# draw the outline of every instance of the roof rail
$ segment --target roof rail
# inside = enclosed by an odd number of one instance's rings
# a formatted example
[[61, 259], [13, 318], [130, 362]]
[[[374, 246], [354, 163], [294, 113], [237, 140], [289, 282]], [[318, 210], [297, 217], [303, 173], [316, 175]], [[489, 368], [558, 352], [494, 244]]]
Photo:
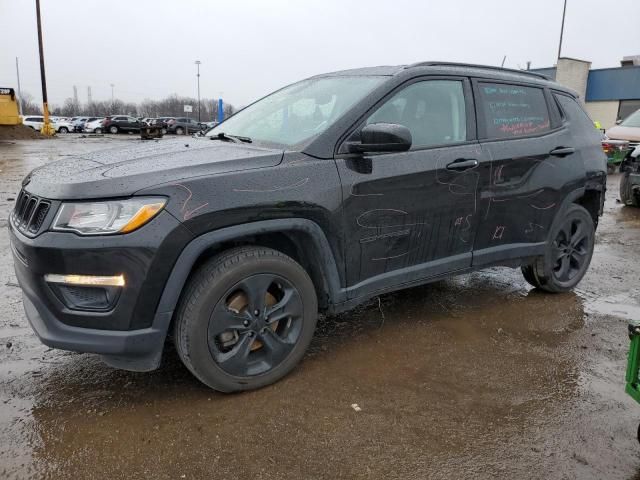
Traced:
[[520, 70], [501, 67], [465, 63], [449, 62], [428, 61], [426, 62], [420, 62], [408, 65], [404, 68], [410, 68], [428, 66], [440, 66], [463, 67], [468, 67], [481, 69], [501, 71], [533, 76], [543, 79], [549, 80], [549, 77], [543, 74], [527, 70]]

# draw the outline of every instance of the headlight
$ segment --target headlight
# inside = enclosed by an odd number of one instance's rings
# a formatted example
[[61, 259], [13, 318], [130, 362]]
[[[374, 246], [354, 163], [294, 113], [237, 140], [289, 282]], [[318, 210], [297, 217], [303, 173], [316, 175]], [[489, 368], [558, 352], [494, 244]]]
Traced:
[[166, 203], [166, 199], [155, 197], [132, 198], [132, 199], [95, 202], [63, 203], [53, 223], [52, 229], [58, 231], [69, 231], [78, 233], [82, 235], [100, 235], [131, 232], [147, 223], [160, 212]]

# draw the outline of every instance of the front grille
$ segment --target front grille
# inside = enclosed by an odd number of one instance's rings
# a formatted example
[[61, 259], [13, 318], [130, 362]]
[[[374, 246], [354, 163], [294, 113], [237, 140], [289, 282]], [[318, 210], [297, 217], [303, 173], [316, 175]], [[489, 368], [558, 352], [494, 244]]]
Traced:
[[630, 143], [629, 141], [629, 148], [633, 150], [634, 149], [639, 145], [640, 145], [640, 142], [635, 141], [631, 141]]
[[42, 199], [23, 190], [19, 194], [12, 216], [13, 225], [20, 231], [31, 235], [35, 235], [39, 232], [50, 209], [51, 205], [49, 201]]

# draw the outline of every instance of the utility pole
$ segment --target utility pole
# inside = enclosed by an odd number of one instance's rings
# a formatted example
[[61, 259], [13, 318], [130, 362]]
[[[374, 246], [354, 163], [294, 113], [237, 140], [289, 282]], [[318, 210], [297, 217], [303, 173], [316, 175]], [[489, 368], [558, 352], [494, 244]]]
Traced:
[[111, 90], [111, 103], [113, 106], [114, 100], [114, 89], [115, 85], [112, 83], [110, 84]]
[[87, 86], [87, 99], [88, 105], [91, 105], [92, 103], [92, 97], [91, 86]]
[[559, 44], [558, 50], [558, 54], [557, 56], [559, 60], [561, 53], [563, 39], [563, 35], [565, 22], [566, 9], [567, 5], [567, 0], [564, 0], [564, 4], [563, 11], [561, 28]]
[[42, 90], [43, 104], [43, 111], [44, 121], [41, 133], [48, 136], [54, 135], [55, 131], [49, 120], [48, 102], [47, 95], [43, 47], [40, 6], [40, 0], [36, 0], [37, 27], [39, 48], [39, 50]]
[[200, 91], [200, 74], [199, 69], [201, 62], [202, 61], [196, 60], [195, 63], [197, 67], [197, 87], [198, 107], [198, 122], [201, 122], [201, 110]]
[[23, 115], [22, 101], [21, 92], [20, 80], [19, 65], [19, 61], [17, 56], [16, 59], [16, 65], [17, 83], [18, 95], [18, 99], [19, 115]]

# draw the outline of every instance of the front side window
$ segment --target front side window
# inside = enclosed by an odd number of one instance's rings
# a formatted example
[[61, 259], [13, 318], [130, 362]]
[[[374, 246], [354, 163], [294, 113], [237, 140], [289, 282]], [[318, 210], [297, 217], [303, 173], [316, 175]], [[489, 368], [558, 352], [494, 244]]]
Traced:
[[349, 108], [362, 99], [386, 79], [382, 76], [330, 76], [305, 80], [284, 88], [260, 100], [237, 113], [208, 132], [206, 136], [215, 136], [221, 133], [233, 136], [248, 137], [255, 141], [262, 141], [287, 146], [296, 145], [309, 141], [322, 133], [340, 118]]
[[551, 130], [549, 114], [542, 88], [503, 84], [486, 83], [482, 82], [479, 85], [479, 100], [483, 114], [487, 139], [504, 139], [542, 133]]
[[429, 80], [412, 84], [394, 95], [379, 108], [366, 120], [366, 124], [379, 123], [389, 123], [405, 125], [410, 131], [412, 136], [412, 149], [461, 142], [466, 140], [466, 117], [463, 85], [461, 81], [453, 80]]

